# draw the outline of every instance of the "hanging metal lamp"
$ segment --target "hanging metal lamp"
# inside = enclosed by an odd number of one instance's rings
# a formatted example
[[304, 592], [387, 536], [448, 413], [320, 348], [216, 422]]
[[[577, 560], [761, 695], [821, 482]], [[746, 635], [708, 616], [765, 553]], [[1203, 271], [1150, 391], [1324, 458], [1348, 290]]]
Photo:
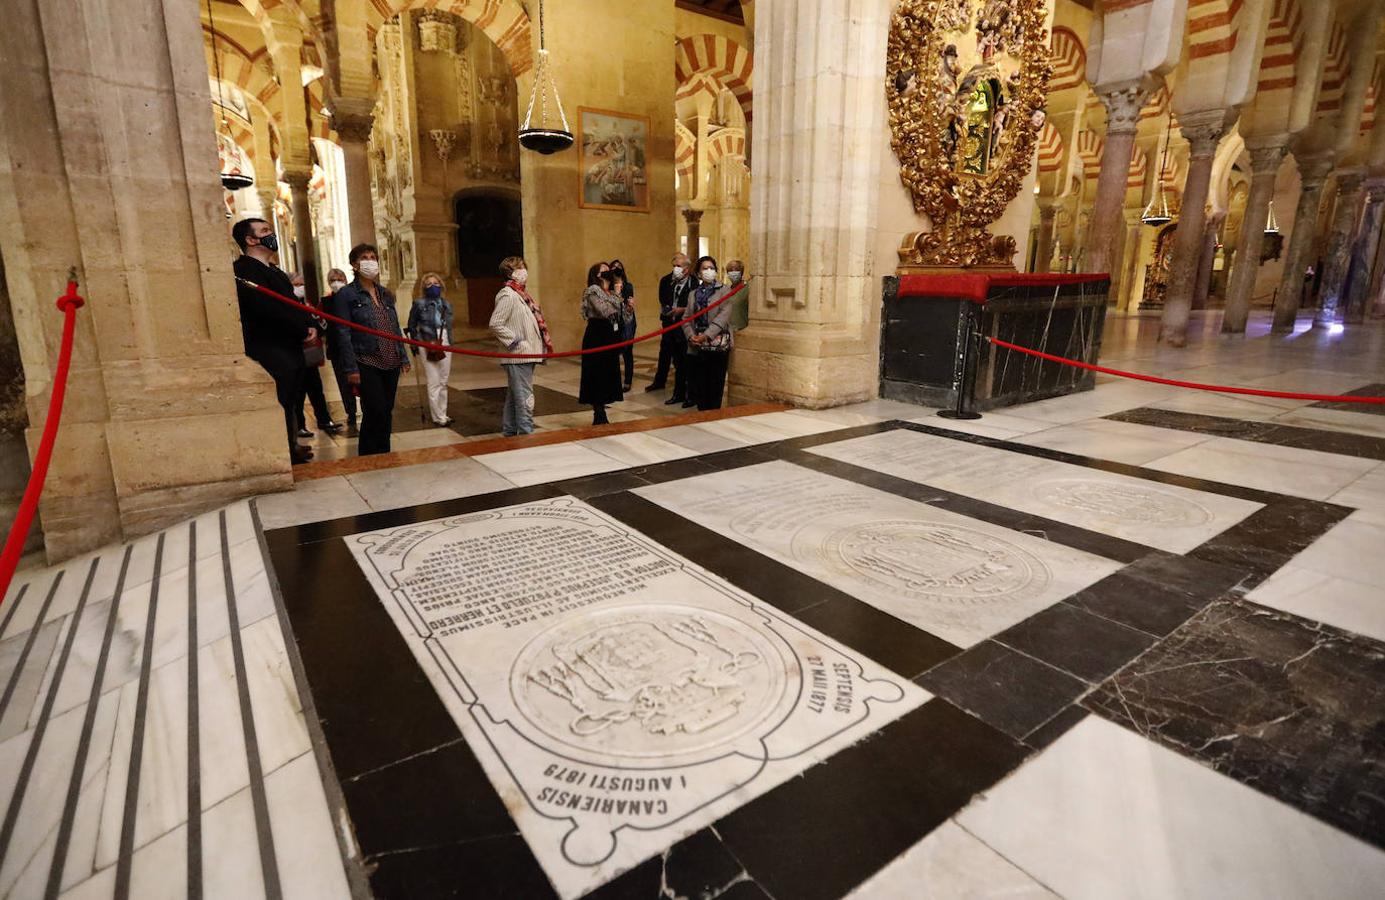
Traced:
[[1269, 202], [1267, 220], [1264, 231], [1264, 235], [1271, 235], [1278, 234], [1280, 230], [1275, 215], [1273, 207], [1273, 198]]
[[[518, 133], [519, 143], [525, 148], [547, 155], [567, 149], [574, 143], [558, 92], [549, 68], [547, 51], [545, 45], [543, 0], [540, 0], [538, 20], [540, 43], [532, 91], [525, 119]], [[549, 126], [547, 105], [550, 89], [561, 127]], [[539, 108], [539, 119], [536, 125], [533, 118], [536, 102]]]
[[[230, 139], [230, 127], [225, 111], [226, 107], [218, 47], [217, 36], [211, 0], [207, 0], [208, 22], [211, 34], [212, 50], [215, 75], [217, 82], [219, 104], [222, 125], [228, 139]], [[233, 168], [230, 172], [223, 171], [219, 176], [224, 189], [234, 192], [251, 186], [255, 183], [252, 177]]]
[[1171, 131], [1172, 110], [1170, 110], [1159, 168], [1156, 174], [1156, 195], [1152, 197], [1141, 216], [1141, 222], [1146, 225], [1156, 227], [1172, 222], [1173, 217], [1170, 211], [1164, 185], [1164, 174]]

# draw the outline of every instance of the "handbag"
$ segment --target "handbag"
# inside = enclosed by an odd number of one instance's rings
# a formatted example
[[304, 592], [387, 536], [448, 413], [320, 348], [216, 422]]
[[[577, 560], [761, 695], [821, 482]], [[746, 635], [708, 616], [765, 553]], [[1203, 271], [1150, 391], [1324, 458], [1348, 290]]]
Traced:
[[439, 350], [427, 349], [425, 352], [425, 358], [431, 362], [441, 362], [446, 356], [445, 351]]
[[722, 332], [704, 342], [697, 346], [698, 352], [728, 352], [731, 346], [731, 335], [727, 332]]
[[312, 344], [305, 345], [303, 349], [305, 363], [307, 367], [320, 367], [324, 365], [326, 356], [322, 341], [317, 341]]

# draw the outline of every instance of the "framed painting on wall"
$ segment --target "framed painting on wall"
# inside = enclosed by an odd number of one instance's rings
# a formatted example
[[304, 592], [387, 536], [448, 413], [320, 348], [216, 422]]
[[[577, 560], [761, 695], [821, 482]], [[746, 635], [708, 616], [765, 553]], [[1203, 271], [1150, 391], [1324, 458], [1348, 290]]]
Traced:
[[579, 204], [580, 208], [649, 212], [649, 188], [647, 167], [650, 126], [649, 117], [635, 116], [607, 110], [582, 107], [578, 109], [579, 185]]

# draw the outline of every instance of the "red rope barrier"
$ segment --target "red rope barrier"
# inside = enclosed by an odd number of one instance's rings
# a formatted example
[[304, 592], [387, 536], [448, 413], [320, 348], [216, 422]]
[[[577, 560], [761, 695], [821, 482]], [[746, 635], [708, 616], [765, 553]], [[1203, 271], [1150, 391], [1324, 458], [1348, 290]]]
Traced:
[[670, 332], [709, 313], [734, 297], [748, 286], [748, 280], [735, 287], [732, 291], [700, 312], [653, 332], [613, 344], [590, 348], [549, 353], [518, 354], [505, 352], [472, 350], [461, 347], [424, 342], [365, 326], [320, 310], [310, 305], [285, 296], [241, 277], [237, 276], [238, 281], [260, 293], [286, 304], [306, 311], [316, 317], [341, 324], [363, 333], [425, 349], [486, 358], [511, 359], [552, 359], [573, 357], [621, 349]]
[[84, 298], [77, 294], [76, 268], [70, 271], [66, 291], [57, 301], [57, 307], [64, 312], [64, 325], [50, 401], [42, 434], [28, 483], [15, 520], [10, 530], [0, 557], [0, 602], [6, 594], [18, 565], [40, 499], [58, 430], [70, 365], [75, 331], [76, 310], [85, 304]]
[[1100, 373], [1165, 385], [1215, 392], [1275, 398], [1328, 402], [1350, 402], [1370, 404], [1385, 404], [1385, 397], [1301, 393], [1218, 385], [1170, 379], [1111, 368], [1062, 357], [1018, 345], [992, 337], [984, 337], [994, 345], [1049, 361]]

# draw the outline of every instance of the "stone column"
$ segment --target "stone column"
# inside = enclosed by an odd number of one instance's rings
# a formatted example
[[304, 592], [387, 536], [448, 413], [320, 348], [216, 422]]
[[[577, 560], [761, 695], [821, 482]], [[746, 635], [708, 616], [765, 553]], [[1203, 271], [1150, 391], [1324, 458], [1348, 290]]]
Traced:
[[1216, 253], [1217, 233], [1224, 218], [1214, 218], [1208, 220], [1204, 228], [1204, 234], [1201, 244], [1192, 308], [1197, 309], [1207, 309], [1210, 292]]
[[1385, 240], [1377, 238], [1377, 247], [1372, 266], [1372, 279], [1369, 290], [1369, 316], [1373, 319], [1385, 317]]
[[[243, 354], [218, 167], [202, 30], [196, 5], [170, 0], [85, 0], [55, 9], [45, 0], [6, 3], [7, 49], [0, 56], [0, 120], [15, 126], [0, 130], [0, 244], [24, 371], [29, 421], [41, 427], [49, 401], [63, 318], [53, 305], [74, 265], [89, 304], [79, 312], [70, 388], [40, 509], [48, 554], [52, 561], [146, 533], [245, 496], [292, 486], [282, 415], [269, 377]], [[120, 53], [115, 51], [96, 35], [119, 35]], [[28, 429], [29, 446], [37, 446], [38, 429]]]
[[1038, 200], [1040, 213], [1035, 255], [1035, 271], [1039, 273], [1046, 273], [1050, 271], [1051, 260], [1053, 253], [1055, 233], [1055, 222], [1059, 204], [1057, 200], [1046, 198]]
[[1260, 263], [1260, 257], [1269, 205], [1273, 198], [1276, 175], [1287, 149], [1282, 139], [1278, 142], [1250, 149], [1252, 178], [1236, 254], [1236, 262], [1228, 286], [1222, 328], [1222, 333], [1241, 334], [1245, 332], [1249, 308]]
[[1381, 241], [1382, 207], [1385, 203], [1385, 179], [1371, 178], [1366, 183], [1366, 204], [1352, 252], [1358, 263], [1348, 285], [1345, 321], [1350, 324], [1359, 324], [1365, 322], [1372, 267]]
[[1326, 328], [1335, 323], [1339, 312], [1344, 306], [1344, 292], [1359, 209], [1364, 173], [1354, 170], [1347, 170], [1338, 172], [1336, 204], [1328, 240], [1323, 276], [1313, 328]]
[[1296, 159], [1300, 175], [1301, 187], [1285, 257], [1281, 283], [1276, 295], [1272, 333], [1289, 333], [1293, 331], [1302, 295], [1304, 274], [1309, 261], [1309, 255], [1316, 238], [1317, 222], [1323, 187], [1332, 166], [1330, 158], [1307, 157]]
[[1083, 269], [1090, 272], [1110, 272], [1115, 261], [1115, 252], [1122, 225], [1122, 214], [1140, 110], [1150, 93], [1146, 81], [1124, 82], [1098, 93], [1107, 111], [1107, 132], [1101, 159], [1093, 208], [1088, 227], [1088, 243]]
[[1142, 221], [1143, 208], [1124, 210], [1124, 224], [1125, 228], [1123, 273], [1116, 308], [1127, 312], [1136, 307], [1135, 296], [1137, 289], [1142, 289], [1143, 276], [1139, 269], [1139, 262], [1142, 254], [1144, 242], [1144, 225]]
[[1201, 253], [1206, 215], [1206, 204], [1215, 152], [1226, 126], [1224, 109], [1189, 114], [1180, 118], [1181, 133], [1190, 145], [1189, 161], [1178, 228], [1172, 253], [1171, 268], [1161, 326], [1160, 340], [1174, 347], [1184, 346]]
[[687, 237], [688, 255], [695, 261], [700, 255], [700, 224], [703, 214], [703, 210], [688, 208], [681, 211], [687, 227]]
[[304, 277], [306, 295], [311, 298], [321, 296], [318, 280], [318, 256], [308, 194], [311, 172], [295, 171], [284, 171], [284, 181], [290, 185], [298, 269]]
[[372, 198], [368, 143], [373, 125], [372, 102], [363, 100], [355, 101], [339, 98], [336, 102], [332, 119], [333, 129], [337, 132], [343, 152], [343, 165], [347, 191], [350, 244], [375, 243], [374, 203]]
[[[888, 134], [882, 81], [891, 3], [884, 0], [822, 0], [808, 5], [791, 0], [757, 0], [755, 17], [756, 43], [755, 173], [751, 183], [750, 266], [755, 326], [739, 334], [731, 362], [732, 397], [778, 399], [818, 408], [865, 400], [878, 395], [880, 282], [873, 271], [882, 163]], [[832, 116], [803, 115], [804, 109], [834, 109]]]

